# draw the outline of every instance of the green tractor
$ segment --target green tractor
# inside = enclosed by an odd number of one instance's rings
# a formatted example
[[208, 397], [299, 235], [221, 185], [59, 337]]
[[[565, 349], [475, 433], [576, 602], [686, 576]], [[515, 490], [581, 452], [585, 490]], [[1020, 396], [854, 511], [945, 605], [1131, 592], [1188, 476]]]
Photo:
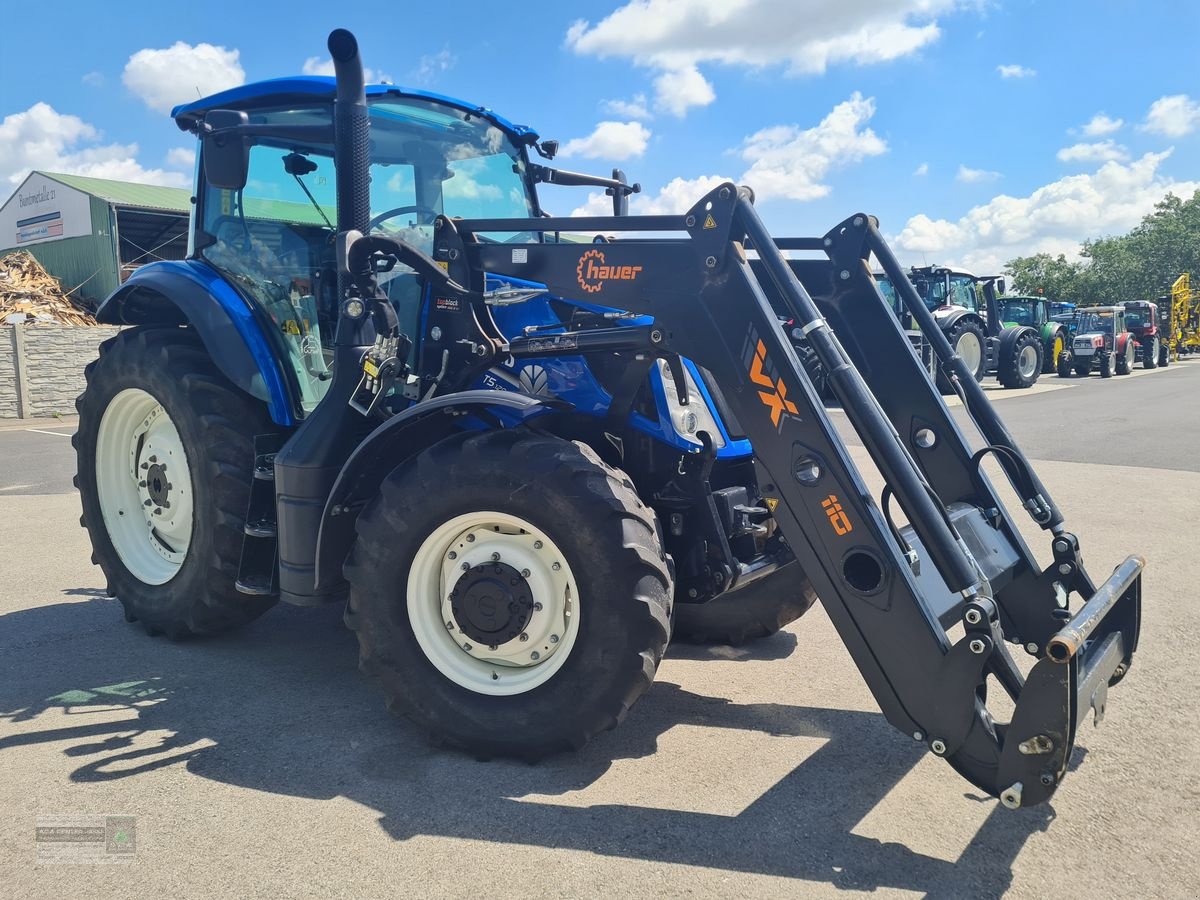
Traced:
[[996, 298], [997, 312], [1003, 327], [1028, 326], [1038, 331], [1043, 346], [1042, 373], [1047, 374], [1054, 373], [1063, 354], [1069, 347], [1068, 325], [1053, 320], [1051, 302], [1043, 296], [1007, 295]]

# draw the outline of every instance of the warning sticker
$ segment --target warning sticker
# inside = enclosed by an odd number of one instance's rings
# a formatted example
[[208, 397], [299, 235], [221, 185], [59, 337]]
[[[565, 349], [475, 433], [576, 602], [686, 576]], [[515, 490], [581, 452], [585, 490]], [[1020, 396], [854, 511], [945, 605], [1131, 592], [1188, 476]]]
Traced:
[[703, 224], [703, 229], [713, 229], [717, 228], [717, 223], [713, 216], [709, 213], [707, 214]]
[[513, 249], [511, 255], [511, 262], [514, 264], [524, 264], [528, 262], [528, 250], [524, 248], [519, 249]]

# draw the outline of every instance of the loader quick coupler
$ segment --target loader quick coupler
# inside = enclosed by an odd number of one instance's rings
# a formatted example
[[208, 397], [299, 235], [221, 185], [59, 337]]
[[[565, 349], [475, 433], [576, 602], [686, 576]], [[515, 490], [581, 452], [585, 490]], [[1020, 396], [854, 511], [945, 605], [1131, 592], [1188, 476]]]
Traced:
[[[1142, 560], [1132, 555], [1098, 586], [1085, 571], [1077, 539], [981, 388], [954, 352], [869, 215], [854, 215], [819, 238], [772, 238], [756, 213], [750, 192], [725, 183], [683, 215], [438, 221], [433, 258], [445, 264], [431, 293], [480, 304], [486, 276], [541, 286], [553, 297], [586, 296], [590, 303], [654, 317], [652, 357], [692, 359], [722, 396], [722, 415], [751, 440], [760, 507], [741, 491], [714, 491], [709, 482], [713, 450], [704, 432], [700, 449], [682, 456], [671, 491], [704, 497], [714, 526], [705, 560], [675, 560], [688, 596], [720, 592], [720, 583], [755, 577], [729, 551], [729, 534], [753, 540], [769, 509], [780, 559], [796, 557], [888, 720], [1010, 808], [1047, 801], [1063, 778], [1078, 726], [1090, 711], [1103, 716], [1109, 688], [1128, 672], [1139, 634]], [[883, 269], [943, 371], [955, 379], [985, 449], [975, 453], [872, 277], [872, 259]], [[887, 485], [877, 502], [794, 350], [791, 329], [798, 329], [828, 376], [829, 387]], [[980, 463], [990, 453], [1028, 511], [1050, 538], [1055, 563], [1046, 569], [1037, 563]], [[500, 596], [523, 615], [518, 586], [506, 572], [495, 590], [462, 580], [464, 621], [475, 622]], [[556, 352], [602, 353], [635, 329], [571, 330], [553, 334]], [[482, 234], [565, 231], [609, 235], [601, 245], [480, 240]], [[997, 721], [986, 705], [991, 683], [1016, 704], [1009, 723]], [[542, 335], [530, 334], [506, 346], [514, 358], [539, 353]], [[490, 338], [490, 316], [472, 313], [460, 326]], [[1020, 646], [1036, 660], [1028, 673], [1016, 666], [1008, 645]], [[667, 514], [668, 534], [695, 526]], [[683, 237], [622, 237], [630, 233], [679, 232]], [[427, 377], [440, 363], [426, 357], [421, 374]], [[671, 495], [654, 501], [669, 512]], [[897, 508], [908, 524], [896, 526]]]

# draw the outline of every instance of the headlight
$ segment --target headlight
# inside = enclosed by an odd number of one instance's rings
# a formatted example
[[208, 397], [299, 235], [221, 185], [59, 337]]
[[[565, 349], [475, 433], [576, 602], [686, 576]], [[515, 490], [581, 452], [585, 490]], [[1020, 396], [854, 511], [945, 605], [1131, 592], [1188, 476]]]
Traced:
[[719, 427], [707, 405], [689, 369], [685, 366], [683, 367], [689, 401], [688, 406], [680, 405], [674, 379], [666, 360], [660, 359], [657, 362], [662, 381], [668, 413], [674, 430], [687, 441], [699, 447], [703, 445], [697, 436], [700, 431], [706, 431], [712, 439], [714, 448], [719, 449], [726, 445]]

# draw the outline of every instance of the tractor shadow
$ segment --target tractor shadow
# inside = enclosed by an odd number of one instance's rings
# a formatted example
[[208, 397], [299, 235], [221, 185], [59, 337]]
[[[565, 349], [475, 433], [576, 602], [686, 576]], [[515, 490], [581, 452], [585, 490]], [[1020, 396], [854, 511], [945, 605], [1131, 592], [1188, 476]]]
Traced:
[[[379, 693], [357, 672], [355, 638], [341, 626], [340, 610], [279, 608], [234, 636], [177, 643], [145, 637], [140, 628], [124, 624], [115, 600], [94, 599], [42, 606], [0, 616], [0, 760], [10, 748], [55, 743], [74, 764], [71, 781], [83, 783], [129, 780], [170, 765], [221, 783], [293, 797], [320, 799], [344, 796], [379, 812], [379, 825], [398, 842], [425, 835], [579, 850], [615, 857], [683, 864], [826, 883], [850, 890], [898, 889], [961, 897], [964, 884], [984, 885], [998, 896], [1012, 882], [1011, 865], [1031, 834], [1045, 830], [1054, 815], [1045, 807], [1012, 814], [968, 791], [966, 796], [995, 806], [954, 862], [853, 833], [855, 828], [923, 756], [919, 747], [902, 739], [877, 713], [731, 701], [694, 693], [668, 680], [659, 681], [618, 729], [597, 738], [580, 752], [531, 765], [503, 761], [483, 762], [431, 748], [410, 725], [385, 715]], [[616, 765], [654, 755], [665, 732], [683, 724], [820, 739], [819, 748], [734, 815], [718, 815], [631, 802], [571, 805], [572, 793], [592, 787]], [[948, 770], [944, 797], [928, 797], [928, 803], [961, 803]], [[637, 800], [637, 789], [614, 775], [621, 798]], [[756, 759], [729, 757], [726, 766], [751, 770]], [[770, 658], [789, 642], [764, 641], [765, 658]], [[937, 828], [937, 819], [920, 816], [913, 828]], [[104, 721], [113, 712], [124, 713], [122, 721]]]

